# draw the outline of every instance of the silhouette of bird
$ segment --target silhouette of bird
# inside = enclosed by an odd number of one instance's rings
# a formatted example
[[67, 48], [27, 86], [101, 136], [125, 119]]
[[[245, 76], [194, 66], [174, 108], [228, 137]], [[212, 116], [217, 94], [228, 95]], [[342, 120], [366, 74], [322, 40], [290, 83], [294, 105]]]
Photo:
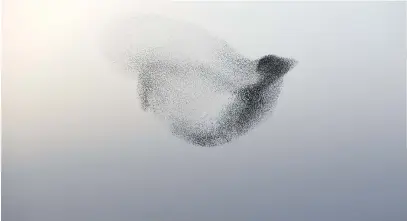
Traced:
[[236, 51], [225, 41], [212, 35], [204, 29], [196, 25], [156, 15], [145, 15], [135, 17], [115, 23], [108, 32], [109, 40], [107, 54], [110, 59], [131, 74], [137, 77], [140, 100], [143, 110], [152, 112], [168, 121], [172, 132], [177, 136], [193, 144], [201, 146], [217, 146], [228, 142], [246, 133], [266, 116], [273, 108], [279, 95], [283, 76], [294, 67], [297, 62], [293, 59], [284, 58], [274, 55], [267, 55], [256, 60], [250, 60]]

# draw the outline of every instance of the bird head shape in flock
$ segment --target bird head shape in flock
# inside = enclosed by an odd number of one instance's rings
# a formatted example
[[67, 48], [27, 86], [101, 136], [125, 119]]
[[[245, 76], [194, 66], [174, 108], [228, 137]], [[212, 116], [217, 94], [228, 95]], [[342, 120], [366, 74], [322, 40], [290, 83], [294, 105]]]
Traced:
[[284, 75], [292, 69], [297, 62], [293, 59], [285, 58], [274, 55], [267, 55], [255, 60], [251, 60], [238, 53], [225, 41], [213, 36], [204, 29], [189, 23], [153, 15], [145, 15], [130, 18], [114, 24], [109, 30], [109, 40], [107, 54], [108, 58], [128, 73], [136, 77], [138, 84], [138, 91], [142, 109], [155, 114], [167, 122], [173, 134], [195, 145], [204, 146], [218, 146], [229, 142], [246, 133], [268, 115], [275, 105], [280, 92]]

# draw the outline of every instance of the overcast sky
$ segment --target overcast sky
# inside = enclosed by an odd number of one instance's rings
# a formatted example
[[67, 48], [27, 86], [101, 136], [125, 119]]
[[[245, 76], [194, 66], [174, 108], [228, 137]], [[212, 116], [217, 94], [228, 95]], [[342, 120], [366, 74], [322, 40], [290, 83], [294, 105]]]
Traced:
[[[3, 8], [2, 129], [3, 164], [2, 179], [2, 216], [4, 221], [210, 221], [252, 221], [407, 221], [406, 77], [406, 19], [404, 2], [336, 3], [248, 3], [170, 2], [94, 0], [90, 1], [5, 0]], [[294, 58], [300, 62], [285, 78], [284, 85], [278, 104], [271, 117], [247, 134], [222, 147], [212, 148], [197, 148], [173, 136], [165, 125], [152, 115], [142, 111], [138, 102], [136, 80], [119, 73], [103, 55], [104, 46], [100, 33], [108, 22], [121, 16], [140, 12], [161, 14], [193, 23], [224, 39], [243, 55], [253, 60], [270, 53]]]

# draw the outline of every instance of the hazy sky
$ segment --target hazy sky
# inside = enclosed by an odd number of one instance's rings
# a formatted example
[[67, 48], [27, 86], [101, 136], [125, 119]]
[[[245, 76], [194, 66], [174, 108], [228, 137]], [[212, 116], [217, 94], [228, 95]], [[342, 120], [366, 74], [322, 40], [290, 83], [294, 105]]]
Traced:
[[[4, 221], [208, 221], [247, 221], [252, 220], [285, 221], [407, 221], [406, 76], [406, 19], [404, 2], [338, 3], [240, 3], [178, 2], [100, 1], [5, 0], [3, 8], [2, 131], [3, 162], [2, 181], [2, 216]], [[277, 107], [271, 117], [245, 136], [219, 148], [197, 148], [171, 135], [165, 126], [152, 115], [141, 111], [137, 95], [136, 81], [117, 71], [102, 54], [104, 46], [100, 32], [111, 19], [140, 12], [161, 14], [195, 23], [227, 41], [245, 56], [255, 59], [270, 53], [296, 58], [300, 64], [285, 77], [284, 86]]]

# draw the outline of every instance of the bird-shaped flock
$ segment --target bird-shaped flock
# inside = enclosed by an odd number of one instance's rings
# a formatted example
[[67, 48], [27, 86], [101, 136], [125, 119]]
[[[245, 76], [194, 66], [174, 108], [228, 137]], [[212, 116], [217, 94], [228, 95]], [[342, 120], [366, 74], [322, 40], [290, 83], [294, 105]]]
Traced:
[[213, 36], [204, 29], [192, 24], [156, 15], [144, 15], [122, 20], [109, 27], [106, 35], [108, 40], [105, 46], [108, 58], [122, 69], [136, 77], [141, 106], [145, 111], [152, 112], [168, 123], [173, 134], [193, 144], [201, 146], [215, 146], [225, 144], [246, 133], [269, 114], [276, 103], [282, 84], [283, 76], [294, 67], [297, 62], [293, 59], [284, 58], [274, 55], [267, 55], [255, 60], [251, 60], [238, 53], [225, 41]]

